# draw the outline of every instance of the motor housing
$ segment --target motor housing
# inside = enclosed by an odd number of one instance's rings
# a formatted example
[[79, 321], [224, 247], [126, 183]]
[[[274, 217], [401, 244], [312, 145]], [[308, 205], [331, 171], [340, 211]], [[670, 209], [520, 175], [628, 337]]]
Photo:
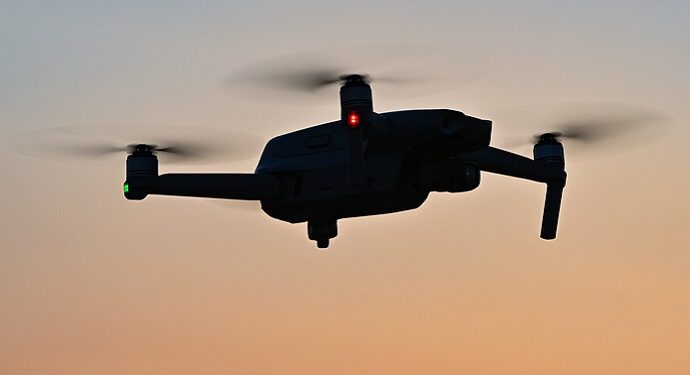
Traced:
[[133, 153], [127, 157], [126, 164], [126, 180], [123, 186], [124, 196], [130, 200], [141, 200], [146, 197], [152, 180], [151, 177], [158, 177], [158, 160], [154, 152], [154, 147], [147, 145], [136, 145], [131, 147], [133, 148]]

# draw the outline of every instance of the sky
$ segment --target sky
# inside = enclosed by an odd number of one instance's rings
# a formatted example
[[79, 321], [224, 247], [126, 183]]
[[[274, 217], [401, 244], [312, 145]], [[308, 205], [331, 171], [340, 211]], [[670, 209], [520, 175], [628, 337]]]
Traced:
[[[481, 1], [347, 1], [245, 1], [52, 2], [0, 1], [0, 212], [0, 374], [457, 374], [690, 374], [690, 174], [687, 167], [690, 158], [690, 44], [690, 4], [686, 1]], [[339, 221], [339, 235], [328, 250], [318, 250], [306, 237], [306, 225], [278, 222], [261, 213], [198, 199], [153, 196], [136, 203], [123, 199], [124, 155], [96, 160], [48, 160], [17, 152], [16, 138], [36, 143], [47, 130], [65, 126], [87, 128], [166, 125], [198, 128], [194, 136], [213, 138], [213, 129], [252, 134], [263, 142], [277, 135], [338, 118], [337, 88], [313, 94], [263, 93], [261, 88], [239, 90], [225, 84], [227, 76], [263, 62], [300, 62], [308, 56], [372, 73], [418, 72], [420, 84], [398, 87], [374, 84], [374, 109], [449, 108], [494, 121], [492, 145], [501, 147], [547, 129], [565, 115], [595, 116], [607, 111], [653, 114], [658, 120], [638, 136], [584, 148], [565, 142], [568, 176], [557, 241], [538, 239], [544, 190], [542, 185], [484, 173], [478, 190], [459, 194], [434, 193], [420, 209], [401, 213]], [[252, 172], [262, 147], [247, 159], [207, 164], [160, 165], [161, 172]], [[509, 150], [529, 156], [529, 146], [514, 146]]]

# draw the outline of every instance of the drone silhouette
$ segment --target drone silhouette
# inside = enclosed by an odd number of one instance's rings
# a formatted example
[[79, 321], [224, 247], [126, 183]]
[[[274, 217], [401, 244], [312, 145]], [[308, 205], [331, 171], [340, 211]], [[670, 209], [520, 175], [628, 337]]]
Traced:
[[320, 249], [328, 247], [330, 239], [337, 236], [338, 219], [391, 213], [419, 208], [431, 192], [466, 192], [477, 188], [480, 183], [480, 171], [486, 171], [546, 183], [546, 196], [541, 229], [541, 239], [555, 239], [562, 195], [566, 180], [564, 150], [559, 138], [565, 136], [576, 137], [577, 134], [546, 133], [539, 136], [534, 147], [534, 160], [490, 146], [492, 122], [447, 109], [410, 110], [382, 113], [374, 113], [371, 84], [367, 75], [354, 74], [335, 76], [317, 74], [302, 81], [304, 87], [315, 88], [340, 82], [341, 116], [339, 120], [311, 127], [275, 137], [266, 144], [254, 173], [186, 174], [174, 173], [158, 174], [158, 153], [182, 153], [180, 149], [149, 144], [135, 144], [127, 147], [125, 197], [130, 200], [141, 200], [150, 195], [164, 195], [261, 201], [261, 209], [271, 217], [291, 223], [307, 222], [308, 238], [315, 241]]
[[[419, 208], [432, 192], [467, 192], [479, 187], [481, 171], [544, 183], [546, 188], [540, 237], [547, 240], [556, 239], [561, 202], [567, 178], [562, 140], [591, 144], [635, 129], [640, 123], [665, 119], [655, 114], [645, 113], [624, 106], [625, 116], [583, 119], [581, 110], [577, 117], [554, 127], [558, 130], [533, 136], [533, 159], [491, 146], [492, 122], [449, 109], [420, 109], [378, 113], [374, 111], [370, 76], [363, 74], [342, 74], [334, 69], [310, 68], [297, 71], [272, 67], [257, 74], [245, 71], [238, 80], [230, 82], [235, 87], [249, 82], [254, 89], [261, 84], [311, 92], [336, 84], [340, 84], [340, 116], [338, 120], [302, 129], [272, 138], [265, 145], [254, 173], [159, 173], [159, 155], [166, 164], [178, 160], [202, 159], [219, 152], [236, 156], [243, 150], [251, 150], [252, 137], [246, 134], [236, 137], [214, 136], [213, 141], [224, 141], [213, 146], [207, 139], [200, 143], [193, 140], [199, 129], [179, 140], [161, 140], [160, 134], [179, 132], [181, 128], [166, 128], [160, 131], [149, 126], [117, 127], [116, 132], [156, 131], [154, 137], [126, 136], [145, 141], [122, 147], [123, 142], [103, 142], [103, 136], [89, 137], [86, 144], [75, 144], [70, 137], [80, 135], [72, 128], [59, 128], [59, 135], [70, 139], [67, 145], [55, 145], [53, 133], [46, 144], [39, 145], [42, 135], [30, 133], [25, 142], [13, 145], [16, 151], [33, 156], [60, 156], [76, 157], [81, 161], [108, 154], [126, 152], [126, 179], [123, 186], [125, 197], [130, 200], [142, 200], [150, 195], [197, 197], [260, 202], [262, 210], [273, 218], [291, 223], [307, 223], [308, 238], [315, 241], [319, 248], [325, 248], [338, 233], [337, 224], [339, 219], [392, 213]], [[410, 79], [377, 77], [376, 82], [399, 83]], [[643, 137], [645, 143], [660, 132]], [[228, 148], [226, 141], [242, 142]], [[632, 145], [627, 138], [625, 147]], [[605, 111], [614, 109], [608, 104]]]

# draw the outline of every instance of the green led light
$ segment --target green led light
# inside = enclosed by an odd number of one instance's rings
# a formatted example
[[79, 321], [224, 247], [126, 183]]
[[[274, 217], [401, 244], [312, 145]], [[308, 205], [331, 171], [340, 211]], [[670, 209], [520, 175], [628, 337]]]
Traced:
[[129, 185], [128, 183], [124, 183], [123, 188], [125, 194], [127, 194], [129, 191]]

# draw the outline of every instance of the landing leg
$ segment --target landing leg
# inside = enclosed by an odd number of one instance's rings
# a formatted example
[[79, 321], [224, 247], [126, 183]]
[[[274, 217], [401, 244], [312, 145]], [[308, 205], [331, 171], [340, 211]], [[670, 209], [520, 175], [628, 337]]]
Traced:
[[317, 242], [317, 248], [327, 248], [329, 245], [329, 240], [337, 236], [337, 220], [321, 220], [319, 221], [308, 221], [308, 238]]

